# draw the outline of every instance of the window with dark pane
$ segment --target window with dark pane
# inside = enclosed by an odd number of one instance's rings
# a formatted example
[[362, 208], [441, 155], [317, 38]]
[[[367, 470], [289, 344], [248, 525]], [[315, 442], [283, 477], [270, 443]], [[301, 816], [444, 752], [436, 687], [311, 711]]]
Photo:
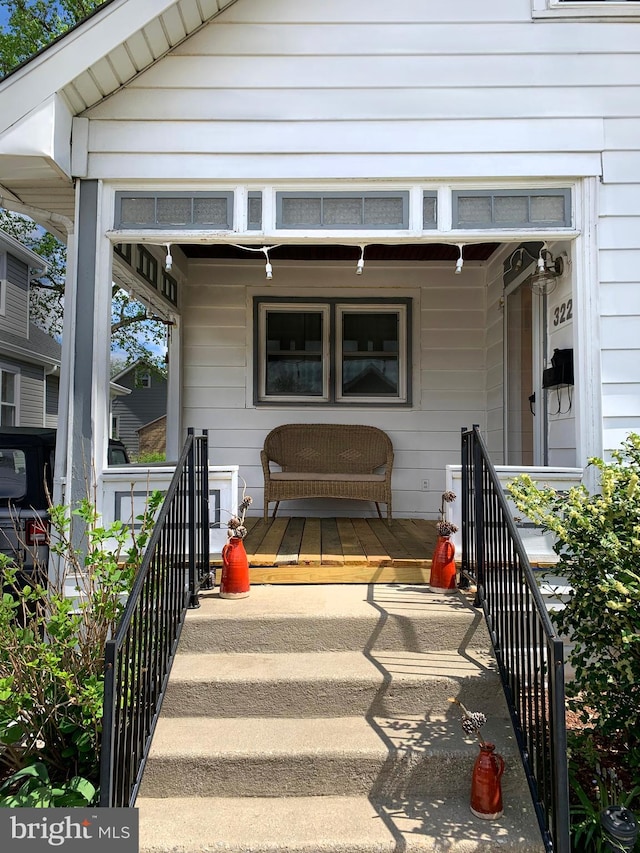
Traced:
[[268, 310], [266, 316], [266, 359], [265, 392], [267, 396], [323, 396], [323, 315], [321, 311], [305, 310]]
[[374, 397], [399, 397], [399, 363], [400, 331], [398, 311], [382, 312], [343, 311], [342, 316], [342, 386], [338, 395], [343, 398]]

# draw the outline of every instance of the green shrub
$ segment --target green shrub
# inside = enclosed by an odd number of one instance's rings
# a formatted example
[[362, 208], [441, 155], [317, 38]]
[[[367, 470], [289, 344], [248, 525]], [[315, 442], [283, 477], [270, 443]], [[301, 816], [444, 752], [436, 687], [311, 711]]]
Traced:
[[518, 478], [508, 487], [514, 502], [530, 519], [555, 535], [559, 560], [557, 571], [568, 579], [572, 592], [566, 607], [552, 615], [557, 627], [570, 641], [569, 661], [575, 670], [575, 678], [567, 684], [568, 707], [580, 715], [583, 725], [597, 730], [600, 735], [623, 737], [628, 745], [630, 762], [640, 762], [640, 436], [631, 433], [609, 463], [597, 458], [588, 461], [599, 470], [599, 491], [592, 495], [583, 485], [562, 493], [536, 485], [527, 475]]
[[[69, 512], [63, 507], [51, 508], [52, 552], [61, 561], [63, 578], [58, 588], [51, 587], [43, 570], [38, 578], [25, 575], [4, 557], [0, 566], [4, 576], [4, 589], [0, 603], [0, 741], [3, 745], [0, 760], [5, 775], [14, 773], [13, 781], [20, 781], [20, 796], [43, 797], [43, 787], [59, 792], [54, 797], [64, 799], [72, 787], [73, 796], [83, 796], [87, 789], [77, 791], [78, 777], [97, 787], [98, 782], [103, 690], [104, 644], [118, 624], [153, 525], [153, 518], [162, 499], [161, 493], [152, 493], [145, 512], [137, 518], [141, 528], [135, 533], [120, 521], [103, 528], [93, 505], [86, 499], [73, 511], [74, 525], [79, 523], [84, 531], [84, 541], [77, 547], [71, 541]], [[74, 579], [76, 594], [72, 599], [65, 594], [64, 580]], [[9, 798], [17, 796], [14, 784]]]

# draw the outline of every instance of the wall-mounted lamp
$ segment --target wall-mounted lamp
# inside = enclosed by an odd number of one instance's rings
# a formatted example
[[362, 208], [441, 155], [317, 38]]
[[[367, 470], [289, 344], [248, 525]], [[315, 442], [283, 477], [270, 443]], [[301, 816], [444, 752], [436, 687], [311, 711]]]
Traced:
[[458, 244], [459, 252], [459, 256], [457, 260], [455, 270], [455, 274], [461, 274], [464, 262], [463, 256], [463, 252], [464, 244]]
[[540, 295], [548, 295], [556, 288], [558, 279], [561, 277], [564, 271], [564, 261], [562, 256], [554, 258], [552, 253], [543, 246], [540, 250], [539, 256], [537, 262], [537, 269], [531, 276], [529, 280], [530, 287], [533, 292]]
[[365, 246], [363, 245], [359, 248], [361, 248], [361, 255], [357, 263], [356, 270], [356, 275], [361, 275], [363, 274], [365, 262], [364, 258], [365, 250]]
[[167, 242], [166, 247], [165, 270], [168, 272], [172, 270], [173, 260], [171, 252], [171, 244]]

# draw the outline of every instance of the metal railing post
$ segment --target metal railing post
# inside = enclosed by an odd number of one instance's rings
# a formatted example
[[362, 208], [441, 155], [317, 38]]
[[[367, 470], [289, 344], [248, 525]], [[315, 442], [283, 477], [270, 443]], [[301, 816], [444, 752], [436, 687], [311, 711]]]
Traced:
[[484, 501], [483, 478], [483, 460], [482, 449], [478, 437], [479, 425], [474, 424], [472, 435], [473, 479], [473, 507], [475, 542], [476, 581], [477, 589], [474, 606], [479, 607], [484, 596], [484, 585], [485, 581], [484, 572]]
[[187, 525], [189, 589], [189, 607], [193, 609], [200, 607], [198, 591], [199, 585], [197, 580], [196, 565], [197, 561], [196, 548], [196, 484], [194, 428], [188, 428], [188, 434], [192, 439], [187, 461], [187, 508], [188, 520]]
[[469, 508], [468, 504], [469, 498], [468, 467], [469, 469], [468, 435], [467, 427], [461, 428], [461, 498], [462, 502], [461, 511], [461, 531], [462, 549], [460, 579], [459, 585], [461, 589], [468, 589], [470, 585], [469, 575], [470, 567], [469, 539], [468, 535], [470, 519], [469, 518]]

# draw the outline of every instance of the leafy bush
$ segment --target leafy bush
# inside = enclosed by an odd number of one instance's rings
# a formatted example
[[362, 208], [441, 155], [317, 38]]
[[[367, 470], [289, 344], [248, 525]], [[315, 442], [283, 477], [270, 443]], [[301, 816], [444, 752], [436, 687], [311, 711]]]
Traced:
[[567, 685], [568, 707], [579, 715], [584, 726], [596, 728], [603, 735], [624, 735], [634, 761], [640, 760], [640, 435], [630, 434], [609, 464], [596, 457], [588, 461], [599, 470], [599, 492], [592, 494], [582, 485], [563, 493], [537, 486], [527, 475], [518, 478], [508, 487], [516, 506], [533, 521], [556, 536], [554, 549], [559, 558], [557, 571], [568, 579], [572, 592], [565, 608], [552, 614], [557, 627], [570, 641], [569, 659], [576, 675]]
[[[78, 782], [78, 777], [97, 787], [98, 780], [103, 691], [104, 644], [118, 624], [153, 525], [153, 519], [163, 496], [158, 492], [151, 495], [145, 513], [137, 518], [141, 528], [135, 533], [120, 521], [104, 528], [90, 500], [83, 500], [72, 513], [86, 534], [78, 547], [72, 543], [69, 513], [62, 507], [51, 508], [51, 552], [61, 561], [63, 578], [58, 589], [48, 585], [44, 569], [36, 578], [23, 573], [3, 557], [0, 566], [4, 576], [4, 589], [0, 603], [0, 741], [3, 745], [0, 761], [5, 773], [14, 773], [13, 782], [21, 780], [18, 794], [10, 784], [10, 801], [1, 804], [8, 805], [15, 797], [42, 798], [48, 785], [55, 802], [71, 793], [83, 797], [88, 789]], [[65, 581], [75, 584], [75, 597], [65, 595]]]
[[74, 777], [58, 786], [51, 782], [46, 766], [40, 762], [36, 762], [11, 775], [0, 787], [0, 806], [12, 808], [86, 807], [95, 803], [97, 798], [97, 790], [91, 782], [81, 777]]

